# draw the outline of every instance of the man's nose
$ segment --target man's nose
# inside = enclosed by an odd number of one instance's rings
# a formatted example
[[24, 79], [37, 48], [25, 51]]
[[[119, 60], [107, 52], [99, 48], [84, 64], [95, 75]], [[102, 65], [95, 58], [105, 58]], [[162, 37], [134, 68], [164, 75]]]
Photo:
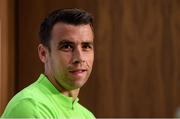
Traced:
[[72, 61], [73, 59], [73, 64], [77, 64], [85, 62], [85, 61], [82, 49], [80, 48], [75, 48], [77, 49], [74, 49], [73, 54], [73, 58]]

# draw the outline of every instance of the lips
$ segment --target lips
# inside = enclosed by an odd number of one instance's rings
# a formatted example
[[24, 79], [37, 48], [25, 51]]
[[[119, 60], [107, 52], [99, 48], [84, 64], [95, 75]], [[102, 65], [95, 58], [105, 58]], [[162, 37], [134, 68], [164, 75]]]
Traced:
[[77, 69], [69, 71], [71, 73], [83, 73], [83, 72], [88, 70], [85, 69]]
[[84, 69], [76, 69], [68, 71], [75, 77], [79, 77], [83, 76], [83, 74], [88, 70]]

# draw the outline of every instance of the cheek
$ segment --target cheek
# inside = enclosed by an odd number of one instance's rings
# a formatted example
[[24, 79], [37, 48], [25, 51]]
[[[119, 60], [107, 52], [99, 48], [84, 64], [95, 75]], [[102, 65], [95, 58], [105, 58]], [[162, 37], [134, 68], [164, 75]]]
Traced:
[[57, 59], [55, 59], [58, 64], [62, 66], [66, 66], [70, 63], [71, 59], [71, 55], [67, 53], [59, 53], [56, 58]]
[[92, 67], [94, 60], [94, 54], [90, 54], [92, 55], [87, 56], [87, 62], [90, 67]]

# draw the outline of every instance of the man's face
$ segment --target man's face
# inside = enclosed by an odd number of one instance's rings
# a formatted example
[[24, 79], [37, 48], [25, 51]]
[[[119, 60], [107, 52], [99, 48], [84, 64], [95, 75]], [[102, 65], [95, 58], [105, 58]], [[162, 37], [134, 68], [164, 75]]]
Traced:
[[87, 80], [91, 72], [94, 58], [94, 54], [93, 39], [94, 38], [92, 30], [90, 26], [91, 25], [77, 25], [77, 26], [64, 23], [58, 23], [54, 25], [54, 26], [51, 33], [50, 46], [50, 51], [48, 51], [46, 66], [48, 73], [57, 81], [59, 85], [68, 90], [76, 89], [82, 87]]

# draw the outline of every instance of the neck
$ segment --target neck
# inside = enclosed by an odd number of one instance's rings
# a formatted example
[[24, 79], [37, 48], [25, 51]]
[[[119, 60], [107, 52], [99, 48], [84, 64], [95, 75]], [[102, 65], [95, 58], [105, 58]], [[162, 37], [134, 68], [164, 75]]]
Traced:
[[[78, 96], [79, 92], [79, 88], [77, 89], [76, 89], [68, 91], [61, 91], [63, 95], [70, 97], [72, 97], [74, 101]], [[60, 91], [59, 88], [58, 90]]]
[[61, 86], [53, 76], [48, 74], [48, 73], [45, 72], [45, 74], [50, 82], [52, 83], [54, 87], [64, 95], [70, 97], [72, 97], [74, 101], [76, 98], [77, 98], [80, 90], [79, 88], [77, 89], [71, 90], [67, 90]]

